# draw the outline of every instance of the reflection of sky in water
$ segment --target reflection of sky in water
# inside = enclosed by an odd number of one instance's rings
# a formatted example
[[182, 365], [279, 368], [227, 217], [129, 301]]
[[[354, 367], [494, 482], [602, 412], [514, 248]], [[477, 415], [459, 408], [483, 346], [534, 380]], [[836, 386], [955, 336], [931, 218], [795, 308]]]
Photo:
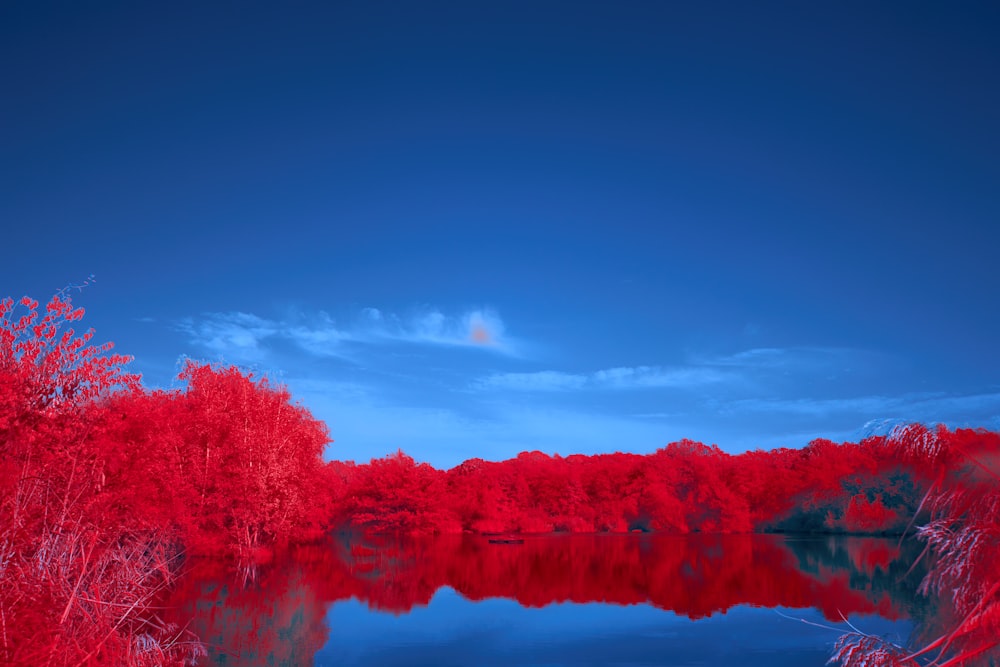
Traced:
[[[695, 621], [646, 605], [627, 606], [565, 603], [527, 609], [512, 600], [498, 599], [470, 602], [450, 588], [441, 588], [427, 607], [415, 607], [411, 613], [397, 616], [370, 611], [365, 604], [354, 600], [334, 604], [326, 617], [330, 627], [330, 640], [316, 656], [315, 667], [339, 665], [432, 665], [443, 667], [455, 665], [644, 665], [699, 666], [747, 665], [800, 667], [824, 665], [839, 633], [785, 618], [770, 610], [737, 605], [726, 613]], [[900, 641], [912, 630], [911, 621], [890, 622], [874, 615], [851, 619], [861, 630]], [[781, 610], [791, 616], [829, 625], [817, 611], [810, 610]]]

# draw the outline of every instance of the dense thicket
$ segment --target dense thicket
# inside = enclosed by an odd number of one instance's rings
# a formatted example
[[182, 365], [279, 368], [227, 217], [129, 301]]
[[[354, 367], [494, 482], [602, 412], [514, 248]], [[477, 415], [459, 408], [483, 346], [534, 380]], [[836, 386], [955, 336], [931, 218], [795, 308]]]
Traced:
[[[184, 625], [165, 621], [152, 604], [173, 583], [181, 558], [197, 553], [248, 561], [266, 559], [274, 548], [308, 541], [334, 530], [405, 534], [596, 532], [738, 533], [769, 530], [900, 533], [916, 523], [934, 561], [924, 589], [956, 591], [954, 628], [926, 643], [944, 656], [982, 656], [1000, 629], [998, 572], [1000, 532], [1000, 435], [990, 432], [913, 426], [855, 444], [816, 440], [806, 447], [730, 455], [713, 446], [682, 440], [648, 455], [551, 456], [529, 451], [502, 463], [473, 459], [445, 472], [399, 453], [364, 464], [322, 460], [328, 430], [282, 388], [235, 368], [189, 362], [180, 375], [183, 390], [147, 391], [125, 368], [129, 358], [111, 353], [111, 344], [91, 345], [92, 330], [79, 335], [72, 327], [84, 314], [60, 293], [42, 311], [31, 298], [0, 303], [0, 663], [19, 665], [118, 664], [186, 664], [196, 659], [203, 647]], [[839, 656], [845, 664], [880, 650], [889, 664], [914, 665], [924, 654], [908, 657], [863, 635], [844, 640]]]

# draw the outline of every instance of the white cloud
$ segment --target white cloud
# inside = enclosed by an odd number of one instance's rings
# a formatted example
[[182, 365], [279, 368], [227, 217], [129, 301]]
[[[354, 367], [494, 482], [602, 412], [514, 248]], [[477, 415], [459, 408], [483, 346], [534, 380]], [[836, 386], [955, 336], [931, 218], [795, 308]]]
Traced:
[[[510, 342], [505, 338], [503, 322], [496, 313], [488, 310], [472, 310], [457, 316], [447, 316], [435, 309], [422, 312], [405, 319], [392, 316], [390, 326], [382, 326], [374, 329], [373, 333], [382, 337], [401, 341], [449, 346], [474, 347], [486, 348], [508, 353], [512, 352]], [[377, 321], [382, 322], [386, 319], [380, 315]]]
[[356, 334], [352, 332], [338, 328], [332, 319], [325, 312], [321, 312], [312, 324], [308, 325], [303, 324], [291, 325], [284, 323], [278, 323], [281, 338], [286, 338], [307, 352], [317, 356], [344, 356], [343, 343], [358, 339]]
[[263, 342], [280, 334], [280, 325], [252, 314], [238, 312], [209, 314], [197, 321], [192, 318], [188, 318], [178, 323], [178, 329], [187, 334], [192, 342], [199, 346], [212, 351], [244, 359], [258, 360], [264, 356]]
[[363, 308], [352, 322], [341, 325], [323, 311], [311, 317], [302, 315], [283, 320], [265, 319], [253, 314], [237, 312], [207, 314], [198, 319], [188, 318], [178, 323], [177, 328], [188, 335], [192, 343], [204, 348], [239, 359], [259, 360], [265, 356], [268, 342], [286, 341], [315, 356], [348, 356], [350, 345], [370, 345], [394, 343], [487, 349], [501, 354], [516, 356], [516, 344], [505, 335], [505, 327], [500, 317], [492, 310], [476, 309], [453, 315], [447, 315], [436, 309], [425, 309], [406, 316], [383, 312], [375, 308]]
[[703, 359], [702, 363], [715, 365], [732, 366], [745, 366], [770, 365], [783, 358], [788, 356], [790, 350], [779, 348], [754, 348], [729, 355], [725, 355]]
[[559, 391], [579, 389], [583, 388], [588, 381], [588, 377], [584, 375], [565, 373], [557, 371], [542, 371], [530, 373], [502, 373], [491, 375], [476, 382], [475, 387], [479, 389], [506, 389], [520, 391]]
[[527, 373], [498, 373], [480, 379], [473, 383], [473, 388], [481, 390], [504, 389], [519, 391], [559, 391], [589, 389], [689, 388], [730, 380], [732, 375], [716, 369], [696, 368], [667, 368], [655, 366], [638, 366], [634, 367], [618, 367], [600, 370], [589, 374], [575, 374], [549, 370]]
[[894, 396], [872, 395], [842, 398], [748, 399], [732, 401], [720, 408], [727, 412], [749, 412], [791, 415], [804, 415], [818, 417], [836, 414], [851, 413], [868, 414], [882, 419], [889, 414], [897, 414], [905, 420], [921, 420], [948, 421], [964, 415], [973, 415], [1000, 411], [1000, 393], [988, 393], [961, 395], [936, 392], [903, 394]]
[[862, 396], [856, 397], [829, 399], [806, 398], [776, 399], [744, 399], [732, 401], [721, 407], [722, 412], [758, 412], [792, 414], [816, 416], [847, 412], [885, 413], [894, 409], [905, 402], [901, 398], [881, 396]]
[[666, 388], [689, 389], [726, 383], [727, 388], [760, 388], [767, 385], [770, 378], [784, 376], [814, 376], [821, 373], [828, 378], [850, 371], [852, 367], [872, 368], [876, 366], [871, 353], [849, 348], [797, 347], [793, 348], [754, 348], [729, 355], [694, 357], [687, 364], [674, 366], [639, 365], [607, 368], [584, 374], [547, 370], [530, 373], [498, 373], [472, 383], [475, 389], [506, 389], [524, 391], [543, 391], [581, 389], [617, 389]]
[[733, 379], [732, 374], [714, 369], [693, 367], [667, 368], [655, 366], [640, 366], [636, 367], [619, 367], [598, 371], [592, 375], [592, 384], [599, 387], [630, 389], [631, 388], [687, 388], [726, 381]]
[[727, 355], [693, 358], [693, 364], [703, 366], [718, 366], [751, 369], [768, 369], [791, 368], [812, 370], [828, 367], [838, 368], [856, 363], [860, 360], [870, 360], [873, 356], [872, 352], [846, 347], [814, 347], [803, 346], [782, 348], [754, 348]]

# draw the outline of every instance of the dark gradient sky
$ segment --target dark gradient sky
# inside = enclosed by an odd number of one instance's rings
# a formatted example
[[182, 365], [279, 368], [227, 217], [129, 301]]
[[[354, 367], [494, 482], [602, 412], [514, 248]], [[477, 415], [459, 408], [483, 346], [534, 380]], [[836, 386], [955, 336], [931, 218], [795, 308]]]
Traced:
[[75, 298], [102, 339], [114, 339], [152, 386], [170, 386], [180, 356], [233, 362], [273, 374], [331, 427], [331, 456], [363, 460], [401, 448], [421, 460], [448, 466], [469, 457], [504, 458], [526, 448], [550, 452], [649, 451], [686, 436], [732, 451], [854, 437], [876, 418], [1000, 427], [1000, 355], [996, 353], [1000, 183], [1000, 11], [992, 3], [688, 3], [301, 3], [285, 6], [250, 3], [24, 3], [0, 7], [0, 221], [3, 231], [0, 293], [42, 298], [93, 273], [98, 280]]

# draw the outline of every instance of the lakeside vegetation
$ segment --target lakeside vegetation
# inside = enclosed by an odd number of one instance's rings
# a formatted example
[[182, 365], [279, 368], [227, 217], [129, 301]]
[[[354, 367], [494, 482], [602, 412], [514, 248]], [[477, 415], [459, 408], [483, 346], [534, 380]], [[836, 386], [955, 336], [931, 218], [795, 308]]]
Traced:
[[365, 464], [323, 459], [329, 431], [282, 387], [234, 367], [188, 362], [182, 372], [183, 390], [149, 390], [125, 368], [130, 360], [73, 328], [84, 315], [62, 292], [41, 309], [34, 299], [0, 301], [0, 662], [13, 665], [186, 665], [205, 654], [199, 637], [155, 604], [171, 589], [186, 560], [198, 554], [237, 564], [263, 561], [291, 545], [311, 543], [334, 531], [418, 535], [481, 533], [613, 532], [730, 533], [796, 531], [919, 536], [927, 549], [917, 558], [929, 565], [920, 592], [955, 591], [950, 621], [918, 651], [908, 651], [861, 633], [844, 636], [836, 657], [843, 665], [961, 665], [995, 652], [1000, 626], [1000, 434], [983, 430], [907, 427], [853, 444], [816, 440], [804, 448], [728, 454], [713, 446], [683, 440], [651, 453], [560, 457], [529, 451], [502, 463], [473, 459], [449, 470], [435, 469], [400, 452]]

